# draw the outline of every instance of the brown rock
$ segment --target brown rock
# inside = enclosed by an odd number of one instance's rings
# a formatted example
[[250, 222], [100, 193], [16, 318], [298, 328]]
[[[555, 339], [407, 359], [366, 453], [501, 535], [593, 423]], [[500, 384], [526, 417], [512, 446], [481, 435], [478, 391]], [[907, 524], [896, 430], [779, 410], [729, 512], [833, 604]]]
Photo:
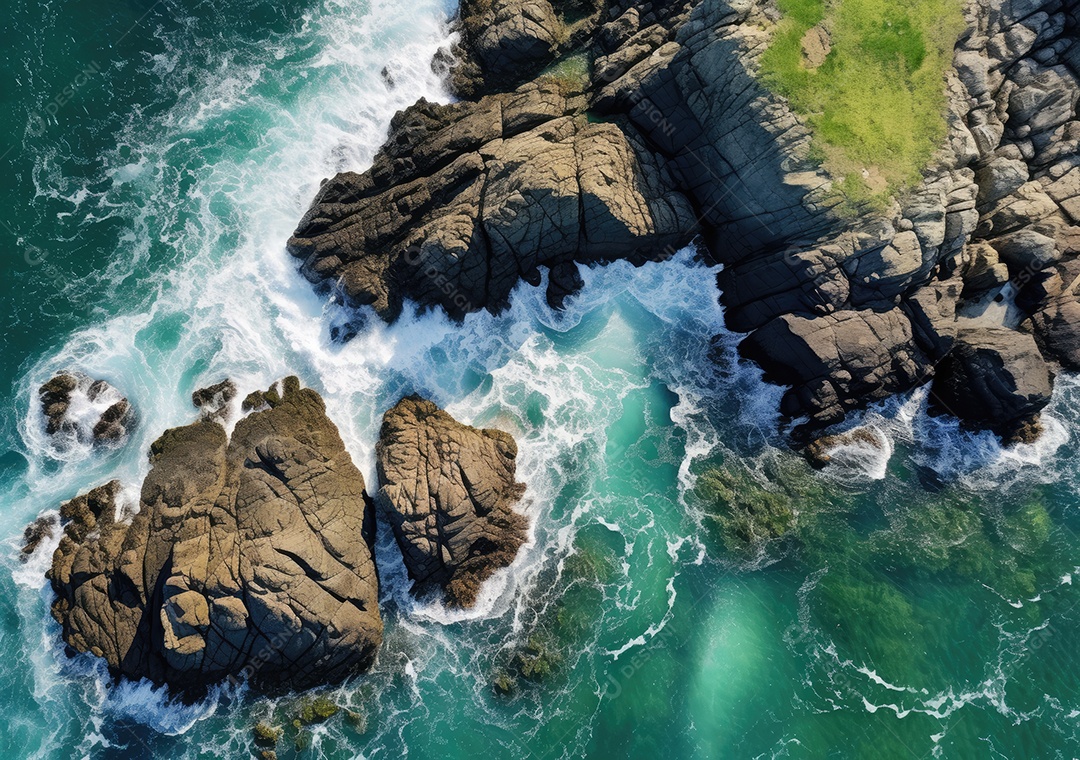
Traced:
[[444, 590], [447, 603], [465, 608], [474, 604], [483, 581], [498, 569], [511, 563], [526, 539], [527, 519], [512, 510], [526, 489], [515, 480], [517, 445], [509, 434], [495, 430], [480, 430], [461, 424], [429, 401], [410, 395], [385, 414], [376, 453], [380, 489], [376, 497], [380, 513], [390, 524], [410, 575], [420, 593], [437, 586]]
[[[1080, 256], [1080, 183], [1076, 157], [1079, 144], [1076, 19], [1053, 2], [975, 2], [945, 80], [947, 134], [919, 182], [884, 206], [837, 193], [836, 178], [819, 163], [810, 128], [757, 76], [777, 18], [774, 4], [759, 2], [616, 0], [602, 5], [590, 0], [462, 0], [460, 45], [449, 77], [461, 96], [476, 100], [444, 107], [420, 102], [394, 120], [389, 140], [367, 173], [340, 175], [327, 183], [288, 244], [307, 278], [392, 321], [406, 298], [458, 317], [479, 309], [501, 310], [519, 279], [536, 285], [549, 268], [548, 302], [557, 307], [577, 288], [577, 265], [614, 259], [660, 260], [699, 235], [708, 261], [725, 264], [719, 280], [728, 328], [752, 333], [745, 345], [772, 378], [793, 386], [783, 402], [786, 414], [810, 416], [810, 427], [834, 423], [847, 412], [927, 380], [955, 337], [957, 300], [983, 302], [1010, 277], [1023, 290]], [[1049, 354], [1069, 356], [1077, 347], [1074, 298], [1049, 305], [1041, 296], [1035, 308], [1024, 307]], [[828, 30], [815, 26], [803, 40], [807, 67], [819, 66], [829, 56]], [[872, 165], [863, 171], [869, 187], [886, 191], [886, 178]], [[787, 357], [771, 343], [793, 349]]]
[[457, 319], [480, 309], [500, 310], [508, 304], [511, 289], [539, 267], [630, 258], [639, 263], [689, 243], [697, 228], [693, 211], [683, 195], [665, 189], [663, 161], [644, 149], [632, 130], [609, 123], [590, 123], [584, 114], [584, 100], [557, 81], [543, 78], [512, 93], [485, 97], [477, 102], [438, 107], [422, 102], [395, 117], [390, 140], [365, 175], [343, 174], [326, 183], [289, 242], [289, 252], [305, 261], [301, 270], [310, 281], [339, 287], [353, 305], [370, 305], [386, 320], [395, 319], [406, 297], [424, 306], [440, 306]]
[[472, 98], [494, 92], [510, 90], [531, 79], [561, 54], [574, 47], [596, 27], [603, 3], [598, 0], [462, 0], [457, 25], [462, 43], [455, 46], [450, 81], [453, 90], [459, 97]]
[[40, 387], [39, 396], [43, 412], [47, 419], [46, 433], [52, 435], [58, 432], [63, 428], [72, 392], [78, 387], [78, 378], [72, 374], [62, 373], [57, 375]]
[[118, 441], [127, 435], [127, 427], [133, 416], [131, 405], [125, 398], [107, 408], [93, 428], [92, 433], [95, 440], [100, 441]]
[[228, 419], [229, 405], [237, 394], [237, 388], [231, 380], [227, 379], [216, 384], [195, 391], [192, 395], [192, 404], [201, 411], [204, 419], [211, 419], [224, 422]]
[[819, 24], [808, 30], [801, 41], [803, 64], [808, 69], [815, 69], [820, 67], [825, 61], [831, 51], [831, 37], [823, 25]]
[[227, 677], [249, 679], [257, 688], [301, 688], [339, 680], [370, 666], [381, 639], [382, 625], [377, 604], [378, 584], [371, 551], [372, 517], [362, 481], [318, 395], [290, 377], [283, 382], [275, 407], [252, 413], [238, 422], [230, 441], [219, 423], [207, 420], [167, 431], [151, 447], [152, 469], [143, 482], [139, 512], [129, 524], [114, 521], [116, 482], [63, 505], [65, 531], [49, 574], [57, 598], [52, 608], [70, 648], [105, 658], [114, 673], [171, 685], [186, 694], [199, 694], [208, 685]]
[[[842, 421], [848, 411], [912, 388], [929, 380], [933, 372], [933, 363], [908, 314], [899, 308], [881, 312], [862, 310], [840, 311], [816, 318], [787, 315], [775, 319], [749, 335], [740, 346], [740, 352], [758, 363], [765, 371], [766, 379], [777, 384], [794, 386], [784, 395], [782, 413], [792, 418], [807, 416], [811, 421], [796, 430], [797, 436], [812, 435], [815, 431]], [[920, 325], [928, 330], [931, 326], [928, 320], [920, 319]]]

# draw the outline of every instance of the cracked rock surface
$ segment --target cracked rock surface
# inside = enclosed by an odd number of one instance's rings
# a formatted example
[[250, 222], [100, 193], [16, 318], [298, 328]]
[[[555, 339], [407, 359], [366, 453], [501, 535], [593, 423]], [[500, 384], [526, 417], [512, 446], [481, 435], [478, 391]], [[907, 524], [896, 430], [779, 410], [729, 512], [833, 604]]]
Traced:
[[66, 525], [49, 574], [56, 597], [52, 610], [71, 649], [104, 658], [115, 674], [165, 683], [187, 694], [198, 694], [209, 685], [230, 676], [247, 679], [258, 688], [303, 688], [339, 680], [370, 667], [382, 637], [377, 577], [371, 549], [373, 518], [362, 475], [354, 465], [318, 394], [289, 377], [263, 396], [260, 406], [237, 423], [230, 439], [220, 423], [210, 418], [167, 431], [151, 446], [151, 469], [142, 485], [138, 513], [128, 521], [117, 514], [118, 483], [113, 482], [66, 503], [60, 513]]
[[517, 447], [511, 435], [497, 430], [480, 430], [460, 423], [429, 401], [410, 395], [385, 414], [376, 453], [380, 488], [376, 496], [380, 517], [389, 523], [404, 557], [406, 567], [419, 592], [442, 588], [447, 603], [465, 608], [474, 605], [482, 583], [497, 570], [510, 564], [526, 539], [527, 519], [513, 510], [526, 488], [515, 480]]
[[440, 306], [456, 318], [483, 308], [497, 310], [507, 305], [511, 289], [522, 279], [539, 284], [541, 266], [553, 271], [549, 289], [555, 293], [565, 280], [562, 266], [573, 262], [632, 258], [640, 261], [686, 244], [697, 229], [691, 207], [679, 193], [670, 191], [664, 161], [646, 151], [634, 132], [611, 123], [591, 123], [583, 115], [584, 97], [559, 81], [543, 79], [512, 92], [486, 96], [477, 102], [445, 106], [421, 102], [394, 117], [390, 138], [365, 174], [343, 173], [326, 183], [289, 243], [290, 253], [303, 260], [302, 272], [310, 281], [335, 283], [352, 304], [370, 305], [386, 320], [396, 319], [405, 296], [425, 306]]
[[[395, 118], [388, 141], [369, 170], [329, 179], [288, 244], [307, 278], [392, 321], [406, 298], [457, 316], [481, 309], [502, 310], [517, 280], [539, 284], [547, 267], [549, 302], [556, 307], [580, 285], [575, 266], [619, 259], [660, 260], [696, 238], [706, 259], [725, 264], [717, 282], [729, 329], [747, 334], [741, 353], [762, 363], [770, 380], [789, 387], [782, 406], [802, 443], [869, 403], [931, 382], [946, 367], [945, 386], [965, 382], [968, 347], [995, 353], [995, 361], [978, 361], [985, 403], [1010, 413], [1004, 427], [943, 388], [936, 403], [972, 427], [992, 429], [1006, 440], [1031, 439], [1044, 403], [1042, 387], [1053, 380], [1049, 364], [1080, 367], [1080, 117], [1080, 6], [1073, 0], [970, 0], [945, 82], [947, 136], [918, 183], [884, 211], [856, 207], [854, 216], [839, 213], [831, 175], [810, 160], [812, 134], [787, 104], [757, 81], [758, 65], [779, 19], [774, 5], [754, 0], [613, 0], [570, 4], [535, 0], [463, 0], [449, 81], [463, 101], [446, 107], [420, 102]], [[582, 82], [544, 75], [552, 63], [575, 55], [588, 71]]]

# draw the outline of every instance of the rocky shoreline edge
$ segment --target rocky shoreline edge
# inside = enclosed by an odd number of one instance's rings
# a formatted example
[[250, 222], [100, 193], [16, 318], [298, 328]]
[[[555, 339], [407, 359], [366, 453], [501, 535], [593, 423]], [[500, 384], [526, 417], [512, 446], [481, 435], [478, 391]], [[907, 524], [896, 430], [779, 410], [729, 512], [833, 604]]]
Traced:
[[[459, 17], [460, 45], [438, 58], [461, 101], [448, 106], [420, 102], [395, 117], [387, 141], [369, 170], [328, 179], [288, 244], [306, 278], [349, 305], [394, 321], [407, 299], [459, 319], [481, 309], [502, 310], [519, 281], [545, 286], [553, 309], [581, 288], [579, 264], [662, 261], [691, 243], [708, 262], [724, 264], [716, 285], [730, 330], [745, 334], [739, 351], [787, 390], [780, 411], [796, 424], [793, 441], [824, 462], [826, 433], [866, 404], [930, 383], [931, 409], [1014, 442], [1036, 439], [1057, 368], [1080, 369], [1080, 122], [1075, 111], [1080, 94], [1080, 9], [1061, 0], [972, 0], [947, 80], [949, 137], [918, 184], [885, 211], [842, 209], [829, 175], [810, 158], [810, 130], [754, 76], [776, 9], [753, 1], [464, 0]], [[380, 519], [390, 527], [418, 594], [441, 594], [447, 605], [470, 606], [487, 578], [512, 562], [527, 538], [527, 521], [514, 509], [525, 489], [515, 478], [517, 446], [509, 434], [466, 427], [426, 400], [408, 396], [386, 413], [376, 451], [379, 489], [370, 495], [319, 395], [292, 376], [241, 401], [228, 380], [194, 394], [200, 420], [165, 432], [153, 445], [137, 511], [125, 515], [115, 480], [61, 506], [62, 535], [48, 575], [56, 598], [51, 608], [70, 650], [103, 658], [115, 676], [166, 684], [188, 698], [229, 677], [269, 692], [333, 683], [370, 668], [383, 638], [373, 528]], [[39, 391], [48, 434], [105, 442], [123, 440], [136, 417], [118, 391], [82, 376], [60, 375]], [[53, 526], [37, 523], [27, 531], [28, 546], [41, 544]], [[104, 408], [99, 415], [73, 417], [82, 397]]]
[[729, 330], [746, 334], [739, 351], [764, 370], [766, 380], [788, 387], [781, 409], [797, 446], [805, 446], [871, 403], [930, 383], [931, 412], [954, 415], [971, 428], [992, 430], [1008, 443], [1035, 439], [1057, 368], [1080, 369], [1080, 122], [1077, 118], [1080, 10], [1062, 0], [971, 0], [946, 80], [948, 137], [918, 183], [883, 212], [842, 203], [831, 176], [811, 159], [811, 134], [783, 99], [769, 92], [755, 76], [779, 12], [767, 1], [688, 0], [670, 3], [621, 0], [463, 0], [457, 23], [461, 42], [438, 59], [460, 101], [449, 106], [420, 102], [395, 116], [386, 142], [367, 172], [344, 172], [326, 182], [288, 244], [306, 279], [348, 304], [393, 321], [406, 299], [460, 318], [479, 309], [502, 310], [517, 282], [546, 283], [548, 300], [555, 309], [581, 286], [578, 264], [661, 261], [693, 242], [707, 261], [724, 264], [717, 283]]

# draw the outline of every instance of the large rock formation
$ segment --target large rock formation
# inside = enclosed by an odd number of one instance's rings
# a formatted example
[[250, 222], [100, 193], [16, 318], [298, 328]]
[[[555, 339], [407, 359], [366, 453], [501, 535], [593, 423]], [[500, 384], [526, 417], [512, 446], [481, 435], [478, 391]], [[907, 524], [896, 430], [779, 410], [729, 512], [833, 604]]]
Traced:
[[[1077, 7], [1053, 0], [1018, 3], [986, 0], [970, 7], [968, 30], [960, 37], [949, 82], [949, 136], [923, 181], [890, 215], [866, 215], [849, 231], [813, 246], [794, 246], [779, 254], [754, 255], [727, 268], [719, 277], [731, 327], [752, 332], [743, 346], [744, 354], [762, 361], [771, 379], [794, 386], [785, 398], [785, 413], [811, 419], [803, 434], [839, 420], [847, 410], [935, 379], [934, 409], [958, 415], [965, 423], [994, 430], [1007, 441], [1031, 438], [1053, 382], [1047, 359], [1075, 367], [1080, 312], [1075, 293], [1080, 236], [1076, 213], [1080, 136], [1075, 33], [1078, 23]], [[873, 323], [877, 345], [854, 317]], [[1015, 309], [990, 309], [993, 299], [1009, 304], [1015, 294]], [[770, 342], [778, 336], [793, 349], [789, 354]], [[1037, 345], [1016, 328], [1035, 332]]]
[[99, 443], [120, 441], [126, 438], [135, 421], [135, 415], [130, 403], [114, 388], [104, 380], [95, 380], [82, 373], [65, 373], [58, 374], [40, 387], [39, 396], [42, 412], [46, 421], [46, 433], [52, 436], [62, 435], [85, 441]]
[[691, 198], [706, 229], [711, 254], [725, 263], [839, 228], [838, 221], [828, 211], [829, 177], [809, 162], [810, 133], [787, 107], [753, 78], [757, 64], [775, 22], [768, 7], [757, 3], [694, 0], [666, 3], [621, 1], [609, 4], [611, 19], [598, 39], [593, 108], [605, 115], [625, 114], [657, 153], [668, 156], [677, 187]]
[[208, 418], [164, 433], [151, 447], [152, 468], [143, 483], [138, 513], [128, 521], [116, 512], [117, 483], [103, 486], [64, 505], [61, 517], [67, 522], [49, 576], [57, 596], [52, 608], [70, 648], [104, 658], [114, 673], [132, 678], [147, 678], [193, 695], [226, 676], [247, 679], [259, 688], [301, 688], [339, 680], [370, 667], [382, 637], [376, 570], [372, 555], [373, 514], [366, 497], [363, 478], [352, 462], [318, 395], [290, 377], [262, 397], [261, 406], [238, 422], [230, 439], [220, 424]]
[[[309, 280], [339, 288], [353, 304], [372, 304], [383, 318], [394, 319], [404, 297], [459, 315], [483, 308], [502, 309], [516, 281], [541, 282], [539, 267], [550, 267], [549, 300], [555, 305], [575, 289], [574, 262], [661, 259], [699, 233], [707, 258], [726, 264], [718, 282], [730, 329], [750, 333], [742, 353], [763, 362], [771, 380], [790, 386], [784, 412], [808, 419], [807, 436], [867, 403], [931, 381], [960, 330], [977, 344], [979, 330], [1031, 329], [1043, 356], [1076, 367], [1080, 314], [1074, 266], [1080, 247], [1079, 9], [1066, 0], [973, 0], [946, 83], [948, 135], [918, 185], [883, 212], [862, 206], [853, 216], [837, 213], [832, 176], [811, 161], [811, 134], [785, 102], [757, 81], [758, 64], [776, 26], [776, 8], [753, 0], [608, 1], [598, 14], [594, 4], [522, 0], [463, 0], [461, 14], [462, 41], [449, 80], [466, 101], [452, 106], [415, 105], [396, 118], [388, 142], [367, 173], [340, 175], [326, 184], [289, 244]], [[1004, 389], [1031, 363], [1006, 350], [993, 384]], [[996, 321], [986, 318], [986, 304], [999, 295], [1008, 302], [1018, 292], [1015, 309]]]
[[335, 283], [352, 304], [370, 304], [385, 319], [397, 318], [404, 296], [426, 306], [439, 305], [456, 318], [485, 307], [497, 310], [508, 304], [509, 291], [522, 279], [539, 284], [541, 265], [554, 272], [549, 283], [555, 292], [563, 281], [558, 275], [569, 262], [632, 258], [641, 261], [687, 243], [697, 228], [692, 210], [681, 194], [669, 191], [663, 159], [648, 153], [634, 136], [612, 123], [590, 123], [584, 115], [585, 98], [564, 83], [547, 78], [510, 93], [488, 96], [475, 103], [444, 106], [422, 102], [395, 117], [389, 140], [365, 174], [343, 173], [325, 184], [288, 245], [293, 255], [304, 259], [303, 272], [311, 281]]
[[475, 603], [482, 582], [498, 569], [510, 564], [525, 541], [527, 520], [512, 509], [526, 488], [515, 480], [517, 447], [511, 435], [497, 430], [480, 430], [461, 424], [430, 402], [411, 395], [385, 414], [376, 453], [380, 487], [376, 499], [380, 514], [391, 526], [410, 575], [421, 593], [433, 588], [442, 588], [450, 605], [468, 607]]

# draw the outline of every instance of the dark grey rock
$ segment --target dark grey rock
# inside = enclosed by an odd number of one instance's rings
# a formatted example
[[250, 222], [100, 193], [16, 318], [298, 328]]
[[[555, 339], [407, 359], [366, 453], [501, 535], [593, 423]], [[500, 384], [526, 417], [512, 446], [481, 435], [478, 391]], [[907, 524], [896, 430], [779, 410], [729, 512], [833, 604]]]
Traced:
[[961, 328], [951, 352], [939, 366], [931, 390], [931, 406], [939, 412], [951, 414], [976, 427], [991, 429], [1008, 442], [1030, 439], [1032, 434], [1037, 433], [1039, 415], [1050, 401], [1053, 377], [1032, 336], [1002, 327], [978, 327]]

